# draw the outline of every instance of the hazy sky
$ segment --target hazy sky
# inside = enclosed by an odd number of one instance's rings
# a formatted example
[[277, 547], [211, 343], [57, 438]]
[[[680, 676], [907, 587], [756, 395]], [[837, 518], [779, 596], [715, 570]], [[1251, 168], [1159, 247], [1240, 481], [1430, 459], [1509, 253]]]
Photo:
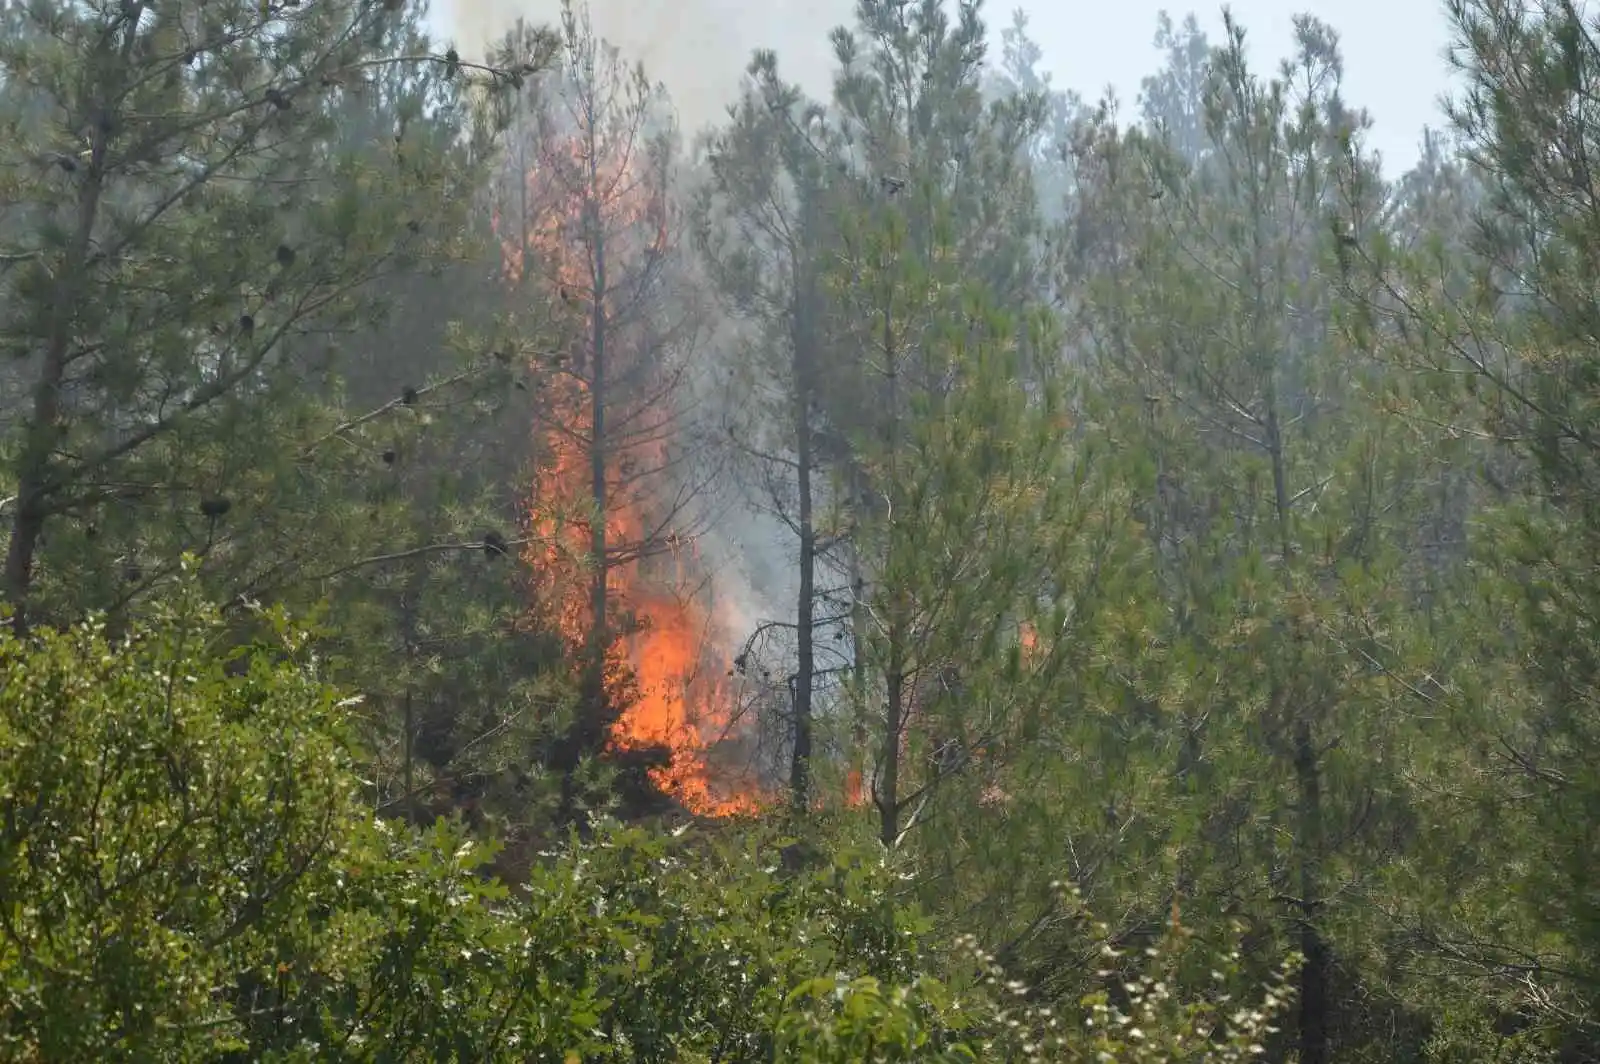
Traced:
[[[854, 0], [589, 0], [596, 29], [632, 57], [642, 59], [653, 77], [664, 81], [690, 127], [715, 119], [736, 92], [742, 70], [753, 47], [776, 48], [782, 69], [816, 92], [826, 88], [829, 66], [828, 28], [849, 20]], [[1376, 120], [1372, 140], [1391, 176], [1414, 161], [1423, 126], [1441, 124], [1437, 100], [1450, 85], [1444, 54], [1449, 35], [1442, 0], [1234, 0], [1233, 11], [1247, 31], [1253, 61], [1265, 73], [1289, 52], [1293, 13], [1314, 13], [1340, 32], [1345, 60], [1347, 102], [1366, 108]], [[1020, 0], [1030, 19], [1030, 29], [1058, 83], [1093, 99], [1109, 84], [1128, 106], [1134, 102], [1141, 78], [1154, 71], [1161, 60], [1152, 43], [1158, 12], [1165, 8], [1178, 20], [1194, 9], [1213, 39], [1221, 38], [1221, 5], [1189, 6], [1166, 0]], [[469, 52], [520, 14], [539, 21], [549, 20], [558, 9], [557, 0], [435, 0], [434, 26]], [[990, 0], [985, 13], [995, 32], [1008, 23], [1018, 0]]]

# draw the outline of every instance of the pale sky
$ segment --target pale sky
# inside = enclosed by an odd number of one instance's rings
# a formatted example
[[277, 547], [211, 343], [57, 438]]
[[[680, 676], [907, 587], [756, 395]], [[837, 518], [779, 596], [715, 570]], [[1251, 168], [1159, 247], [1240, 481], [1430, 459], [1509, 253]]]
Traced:
[[[652, 77], [664, 80], [688, 126], [715, 119], [737, 92], [739, 77], [753, 47], [774, 47], [787, 74], [818, 93], [826, 89], [830, 54], [826, 36], [832, 26], [850, 20], [853, 0], [590, 0], [595, 28], [632, 58], [643, 59]], [[1443, 125], [1437, 99], [1451, 86], [1444, 53], [1450, 37], [1442, 0], [1233, 0], [1234, 15], [1247, 30], [1251, 56], [1257, 70], [1269, 74], [1289, 51], [1294, 13], [1316, 14], [1339, 32], [1346, 66], [1346, 102], [1366, 108], [1375, 118], [1370, 144], [1382, 154], [1387, 174], [1395, 176], [1415, 160], [1423, 127]], [[1093, 99], [1109, 84], [1128, 107], [1134, 103], [1141, 78], [1155, 71], [1163, 59], [1152, 46], [1158, 12], [1165, 8], [1178, 22], [1193, 9], [1214, 41], [1221, 38], [1221, 5], [1194, 5], [1158, 0], [1020, 0], [1030, 19], [1030, 33], [1040, 45], [1057, 84]], [[554, 17], [558, 0], [435, 0], [434, 26], [469, 53], [519, 13], [539, 22]], [[985, 15], [997, 38], [1019, 0], [988, 0]]]

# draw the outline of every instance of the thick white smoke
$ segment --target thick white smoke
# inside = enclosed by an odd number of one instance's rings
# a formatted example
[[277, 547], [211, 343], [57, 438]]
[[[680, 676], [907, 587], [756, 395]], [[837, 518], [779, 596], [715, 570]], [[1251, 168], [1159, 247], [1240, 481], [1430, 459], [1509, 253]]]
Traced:
[[[587, 5], [596, 34], [621, 49], [626, 60], [642, 62], [652, 80], [664, 83], [677, 109], [686, 135], [723, 119], [726, 107], [737, 99], [744, 70], [754, 49], [771, 48], [778, 51], [782, 75], [817, 95], [825, 94], [831, 81], [832, 51], [828, 36], [833, 27], [852, 21], [853, 0], [593, 0]], [[436, 16], [446, 36], [454, 39], [464, 55], [479, 56], [485, 43], [499, 36], [520, 17], [534, 23], [554, 24], [560, 15], [560, 0], [437, 0]]]

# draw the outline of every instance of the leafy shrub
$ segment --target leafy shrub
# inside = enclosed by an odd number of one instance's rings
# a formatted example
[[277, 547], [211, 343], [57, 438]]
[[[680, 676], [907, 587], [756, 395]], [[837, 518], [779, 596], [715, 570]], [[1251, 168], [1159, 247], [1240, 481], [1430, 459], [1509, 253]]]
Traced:
[[217, 621], [190, 598], [167, 609], [158, 628], [114, 643], [97, 623], [28, 640], [0, 635], [0, 1050], [11, 1059], [197, 1061], [238, 1044], [239, 1018], [254, 1007], [243, 988], [273, 985], [291, 972], [338, 963], [337, 946], [321, 936], [334, 881], [334, 859], [361, 818], [357, 777], [342, 731], [343, 708], [311, 671], [293, 663], [296, 636], [284, 625], [279, 652], [235, 656], [214, 651]]
[[280, 618], [271, 618], [272, 643], [229, 651], [218, 616], [186, 592], [145, 629], [115, 641], [98, 623], [24, 640], [0, 634], [0, 1056], [21, 1061], [650, 1061], [1238, 1060], [1259, 1037], [1274, 1003], [1224, 1023], [1220, 1003], [1178, 1005], [1167, 983], [1147, 979], [1118, 1010], [1102, 998], [1087, 1001], [1071, 1020], [1007, 981], [973, 940], [938, 950], [928, 922], [896, 898], [900, 879], [878, 852], [845, 850], [796, 872], [778, 857], [792, 841], [759, 821], [716, 831], [655, 832], [610, 823], [542, 859], [525, 882], [511, 888], [484, 873], [495, 849], [444, 820], [423, 831], [377, 818], [366, 808], [344, 700], [320, 682], [305, 638]]

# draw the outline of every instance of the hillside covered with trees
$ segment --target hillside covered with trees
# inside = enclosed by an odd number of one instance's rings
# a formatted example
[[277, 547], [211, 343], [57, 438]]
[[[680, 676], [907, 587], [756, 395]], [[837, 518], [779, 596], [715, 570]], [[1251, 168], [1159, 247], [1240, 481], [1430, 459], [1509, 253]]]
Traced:
[[808, 97], [772, 51], [752, 55], [739, 101], [714, 129], [681, 129], [666, 89], [595, 35], [580, 5], [552, 26], [517, 25], [478, 62], [427, 34], [422, 3], [393, 0], [0, 0], [0, 1060], [21, 1062], [1022, 1061], [1575, 1064], [1600, 1060], [1600, 193], [1600, 20], [1573, 0], [1450, 0], [1458, 92], [1414, 169], [1387, 175], [1365, 141], [1370, 118], [1342, 93], [1338, 27], [1300, 16], [1291, 56], [1256, 56], [1231, 18], [1220, 40], [1164, 16], [1145, 91], [1129, 106], [1056, 89], [1020, 12], [992, 48], [979, 0], [858, 0], [854, 23], [835, 30], [832, 93]]

